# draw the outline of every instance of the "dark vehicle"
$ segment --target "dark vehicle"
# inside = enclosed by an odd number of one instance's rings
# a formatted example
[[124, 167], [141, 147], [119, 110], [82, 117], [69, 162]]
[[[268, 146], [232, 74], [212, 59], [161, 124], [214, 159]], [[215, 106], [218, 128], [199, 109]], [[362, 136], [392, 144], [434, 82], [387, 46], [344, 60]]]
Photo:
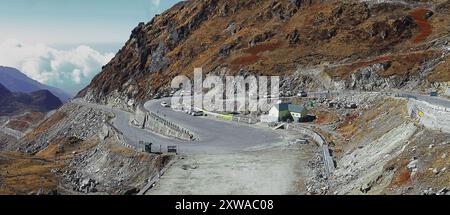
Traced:
[[152, 149], [152, 143], [147, 142], [146, 144], [145, 142], [145, 152], [150, 153], [152, 153], [151, 147]]
[[202, 116], [205, 114], [201, 111], [194, 111], [190, 114], [193, 116]]
[[434, 91], [435, 92], [431, 92], [430, 95], [430, 96], [435, 97], [439, 96], [438, 95], [438, 92]]
[[173, 153], [177, 154], [177, 146], [167, 146], [167, 152], [169, 153]]
[[306, 92], [304, 91], [300, 91], [297, 95], [297, 96], [302, 97], [307, 97], [308, 96]]
[[170, 107], [170, 105], [166, 102], [162, 102], [161, 105], [163, 107]]

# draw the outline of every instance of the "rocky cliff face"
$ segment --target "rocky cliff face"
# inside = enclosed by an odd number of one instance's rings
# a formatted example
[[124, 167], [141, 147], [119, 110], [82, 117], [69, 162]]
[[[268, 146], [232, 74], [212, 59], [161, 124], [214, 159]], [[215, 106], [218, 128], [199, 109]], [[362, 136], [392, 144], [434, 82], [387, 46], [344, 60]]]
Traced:
[[196, 0], [180, 2], [162, 14], [157, 16], [147, 23], [141, 23], [133, 30], [129, 40], [117, 54], [78, 96], [102, 103], [132, 104], [152, 98], [157, 95], [167, 93], [171, 79], [179, 74], [191, 76], [195, 67], [202, 67], [205, 73], [227, 75], [242, 74], [283, 75], [283, 91], [294, 91], [300, 88], [348, 88], [368, 90], [409, 87], [414, 88], [420, 87], [426, 88], [435, 83], [442, 83], [450, 80], [447, 67], [440, 68], [448, 63], [449, 56], [448, 35], [448, 23], [450, 19], [449, 1], [442, 0], [426, 1], [417, 0], [397, 1], [327, 1], [305, 0]]

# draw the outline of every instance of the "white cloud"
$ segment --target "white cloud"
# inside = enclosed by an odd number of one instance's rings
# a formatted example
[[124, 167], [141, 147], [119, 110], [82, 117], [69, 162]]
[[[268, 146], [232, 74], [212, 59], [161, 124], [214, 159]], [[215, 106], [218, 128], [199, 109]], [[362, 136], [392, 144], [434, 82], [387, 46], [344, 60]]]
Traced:
[[161, 0], [151, 0], [151, 3], [155, 6], [159, 6], [161, 2]]
[[73, 79], [75, 83], [80, 84], [81, 82], [81, 70], [77, 69], [75, 69], [72, 74], [72, 79]]
[[66, 51], [54, 49], [43, 44], [28, 45], [15, 40], [9, 40], [0, 44], [0, 65], [13, 67], [20, 70], [30, 77], [38, 81], [51, 85], [72, 91], [78, 90], [96, 74], [100, 71], [102, 66], [109, 62], [114, 55], [113, 53], [103, 54], [87, 46], [80, 46], [74, 49]]

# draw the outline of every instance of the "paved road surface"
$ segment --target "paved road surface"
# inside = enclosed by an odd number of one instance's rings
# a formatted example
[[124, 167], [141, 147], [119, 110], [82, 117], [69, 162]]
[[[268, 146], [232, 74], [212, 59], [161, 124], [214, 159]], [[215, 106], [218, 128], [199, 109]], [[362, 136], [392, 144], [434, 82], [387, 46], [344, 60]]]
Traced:
[[[248, 125], [232, 123], [206, 119], [201, 117], [196, 117], [172, 110], [171, 108], [165, 108], [160, 105], [163, 101], [170, 103], [170, 98], [149, 101], [144, 104], [144, 108], [155, 113], [161, 115], [168, 120], [196, 133], [199, 140], [193, 141], [185, 141], [169, 138], [141, 129], [131, 126], [130, 122], [131, 113], [121, 110], [108, 107], [103, 105], [88, 103], [78, 100], [73, 100], [74, 103], [91, 107], [114, 113], [116, 117], [112, 120], [112, 124], [120, 131], [121, 131], [129, 144], [139, 148], [144, 148], [137, 142], [144, 141], [153, 143], [152, 149], [158, 151], [162, 147], [164, 152], [169, 145], [176, 145], [181, 153], [192, 154], [201, 153], [218, 154], [242, 151], [253, 147], [280, 142], [283, 138], [272, 130], [268, 129], [255, 128]], [[406, 92], [391, 92], [390, 96], [415, 99], [448, 108], [450, 108], [450, 101], [442, 98], [429, 96]]]
[[450, 100], [438, 97], [434, 97], [427, 95], [421, 95], [413, 93], [405, 92], [401, 92], [403, 93], [399, 93], [393, 94], [397, 97], [407, 98], [414, 99], [421, 101], [424, 101], [428, 103], [446, 108], [450, 108]]
[[170, 108], [165, 108], [160, 105], [163, 100], [170, 104], [170, 98], [164, 98], [166, 99], [152, 100], [145, 103], [144, 108], [148, 110], [159, 114], [165, 116], [165, 118], [195, 133], [199, 140], [191, 143], [209, 147], [215, 151], [223, 151], [221, 150], [230, 151], [240, 151], [248, 147], [252, 147], [260, 145], [269, 144], [281, 141], [281, 137], [271, 129], [254, 128], [249, 125], [225, 122], [215, 120], [211, 120], [200, 117], [196, 117], [188, 115], [182, 112], [175, 111]]
[[[434, 97], [427, 95], [419, 94], [411, 92], [378, 92], [372, 91], [374, 92], [354, 91], [332, 91], [328, 92], [324, 91], [325, 92], [311, 92], [307, 94], [312, 96], [315, 97], [331, 95], [338, 96], [348, 94], [355, 94], [362, 93], [360, 94], [369, 93], [379, 93], [388, 96], [403, 98], [413, 99], [426, 102], [435, 105], [440, 106], [446, 108], [450, 108], [450, 100], [440, 97]], [[292, 96], [295, 97], [299, 97], [297, 96]]]
[[199, 139], [196, 141], [183, 141], [164, 137], [160, 135], [141, 129], [131, 126], [130, 122], [131, 113], [121, 110], [97, 104], [89, 103], [79, 100], [72, 100], [73, 103], [103, 110], [114, 113], [115, 117], [112, 121], [114, 127], [121, 131], [129, 144], [139, 148], [144, 148], [137, 143], [141, 140], [153, 143], [152, 150], [159, 151], [161, 145], [164, 152], [168, 145], [177, 145], [180, 152], [186, 154], [216, 154], [229, 153], [247, 150], [248, 148], [269, 144], [276, 143], [282, 140], [281, 136], [271, 129], [262, 129], [256, 128], [246, 125], [211, 120], [199, 117], [195, 117], [179, 112], [174, 111], [169, 108], [161, 108], [160, 103], [164, 100], [155, 100], [145, 103], [144, 107], [152, 112], [164, 114], [166, 119], [172, 122], [182, 126], [196, 133]]

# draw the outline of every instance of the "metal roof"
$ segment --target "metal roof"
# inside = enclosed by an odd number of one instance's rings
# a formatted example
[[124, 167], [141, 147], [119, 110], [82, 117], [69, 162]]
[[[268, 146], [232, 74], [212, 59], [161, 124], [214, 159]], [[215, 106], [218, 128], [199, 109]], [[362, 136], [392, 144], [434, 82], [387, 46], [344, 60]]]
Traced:
[[290, 104], [288, 105], [288, 109], [290, 112], [301, 113], [306, 109], [303, 106]]
[[306, 109], [303, 106], [290, 104], [288, 103], [279, 103], [281, 104], [276, 104], [273, 106], [279, 110], [277, 111], [285, 111], [287, 110], [291, 112], [300, 113], [304, 111]]
[[287, 103], [281, 103], [280, 104], [276, 104], [273, 106], [279, 110], [277, 111], [282, 111], [289, 110], [289, 104]]

